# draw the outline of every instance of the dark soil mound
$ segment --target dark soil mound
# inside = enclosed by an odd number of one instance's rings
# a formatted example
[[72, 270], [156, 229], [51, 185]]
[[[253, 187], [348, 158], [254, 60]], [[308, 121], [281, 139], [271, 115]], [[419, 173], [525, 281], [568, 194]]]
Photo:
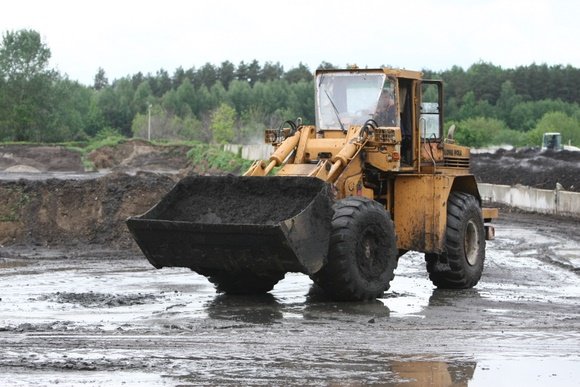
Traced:
[[494, 153], [471, 154], [471, 172], [475, 175], [478, 182], [506, 185], [514, 185], [519, 184], [536, 188], [554, 190], [558, 183], [566, 190], [580, 192], [580, 152], [568, 151], [546, 151], [542, 152], [536, 149], [524, 149], [511, 151], [502, 149]]
[[114, 146], [106, 146], [95, 150], [88, 155], [88, 159], [94, 164], [97, 169], [112, 169], [120, 171], [129, 170], [154, 171], [175, 171], [183, 169], [189, 166], [189, 161], [187, 157], [187, 153], [191, 148], [183, 145], [155, 145], [143, 140], [129, 140]]
[[52, 179], [41, 181], [24, 180], [14, 181], [0, 181], [0, 224], [0, 244], [14, 243], [71, 246], [88, 243], [128, 246], [134, 245], [125, 224], [127, 217], [144, 213], [167, 193], [175, 183], [172, 177], [150, 173], [140, 173], [135, 176], [123, 174], [112, 174], [97, 179], [79, 180], [68, 180]]
[[179, 221], [187, 221], [197, 223], [228, 224], [276, 224], [297, 215], [305, 209], [323, 189], [326, 183], [318, 179], [299, 177], [247, 177], [225, 176], [190, 176], [181, 181], [159, 206], [158, 211], [153, 212], [149, 215], [155, 219]]

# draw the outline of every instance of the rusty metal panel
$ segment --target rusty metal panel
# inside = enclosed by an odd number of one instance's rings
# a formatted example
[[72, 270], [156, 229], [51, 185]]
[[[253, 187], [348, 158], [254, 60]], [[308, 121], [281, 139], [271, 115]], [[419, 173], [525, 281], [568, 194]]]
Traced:
[[411, 250], [423, 252], [435, 252], [440, 253], [443, 249], [446, 225], [447, 201], [454, 177], [441, 175], [421, 175], [398, 175], [395, 181], [394, 220], [397, 237], [397, 244], [399, 249]]

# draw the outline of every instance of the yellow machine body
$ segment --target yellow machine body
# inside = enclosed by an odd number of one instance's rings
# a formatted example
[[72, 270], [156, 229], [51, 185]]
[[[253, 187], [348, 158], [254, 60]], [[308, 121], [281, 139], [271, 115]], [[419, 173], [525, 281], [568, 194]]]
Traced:
[[[410, 250], [425, 253], [430, 278], [437, 287], [466, 288], [476, 285], [483, 268], [485, 241], [494, 237], [493, 227], [487, 223], [497, 216], [497, 209], [481, 209], [481, 199], [474, 176], [469, 173], [470, 150], [453, 142], [454, 127], [443, 137], [443, 89], [440, 81], [424, 80], [420, 72], [390, 69], [317, 70], [315, 80], [316, 122], [312, 126], [289, 120], [277, 129], [266, 129], [265, 140], [274, 147], [268, 160], [257, 160], [243, 176], [198, 176], [184, 179], [148, 213], [128, 219], [128, 227], [147, 258], [156, 267], [172, 266], [187, 267], [206, 276], [221, 291], [233, 293], [268, 292], [286, 272], [304, 272], [336, 299], [361, 300], [377, 297], [387, 288], [399, 256]], [[457, 227], [448, 227], [451, 218]]]

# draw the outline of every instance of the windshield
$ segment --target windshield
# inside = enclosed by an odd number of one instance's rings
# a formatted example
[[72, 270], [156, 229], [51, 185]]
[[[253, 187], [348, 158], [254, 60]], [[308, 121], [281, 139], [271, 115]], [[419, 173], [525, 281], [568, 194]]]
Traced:
[[[381, 73], [348, 73], [325, 73], [317, 75], [316, 84], [316, 99], [317, 103], [316, 116], [316, 124], [319, 129], [347, 129], [351, 125], [362, 125], [369, 119], [373, 118], [377, 109], [377, 105], [385, 83], [386, 75]], [[392, 88], [391, 82], [388, 81], [386, 86]]]

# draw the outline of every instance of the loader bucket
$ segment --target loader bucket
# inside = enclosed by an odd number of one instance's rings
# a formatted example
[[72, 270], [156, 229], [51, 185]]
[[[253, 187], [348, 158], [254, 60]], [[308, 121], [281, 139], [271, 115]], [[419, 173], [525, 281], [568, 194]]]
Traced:
[[312, 274], [320, 270], [326, 260], [330, 234], [331, 219], [333, 215], [331, 185], [315, 178], [301, 177], [277, 177], [193, 176], [182, 180], [156, 205], [145, 214], [127, 219], [128, 229], [151, 264], [157, 268], [166, 267], [187, 267], [203, 275], [219, 272], [252, 272], [258, 274], [296, 272]]

